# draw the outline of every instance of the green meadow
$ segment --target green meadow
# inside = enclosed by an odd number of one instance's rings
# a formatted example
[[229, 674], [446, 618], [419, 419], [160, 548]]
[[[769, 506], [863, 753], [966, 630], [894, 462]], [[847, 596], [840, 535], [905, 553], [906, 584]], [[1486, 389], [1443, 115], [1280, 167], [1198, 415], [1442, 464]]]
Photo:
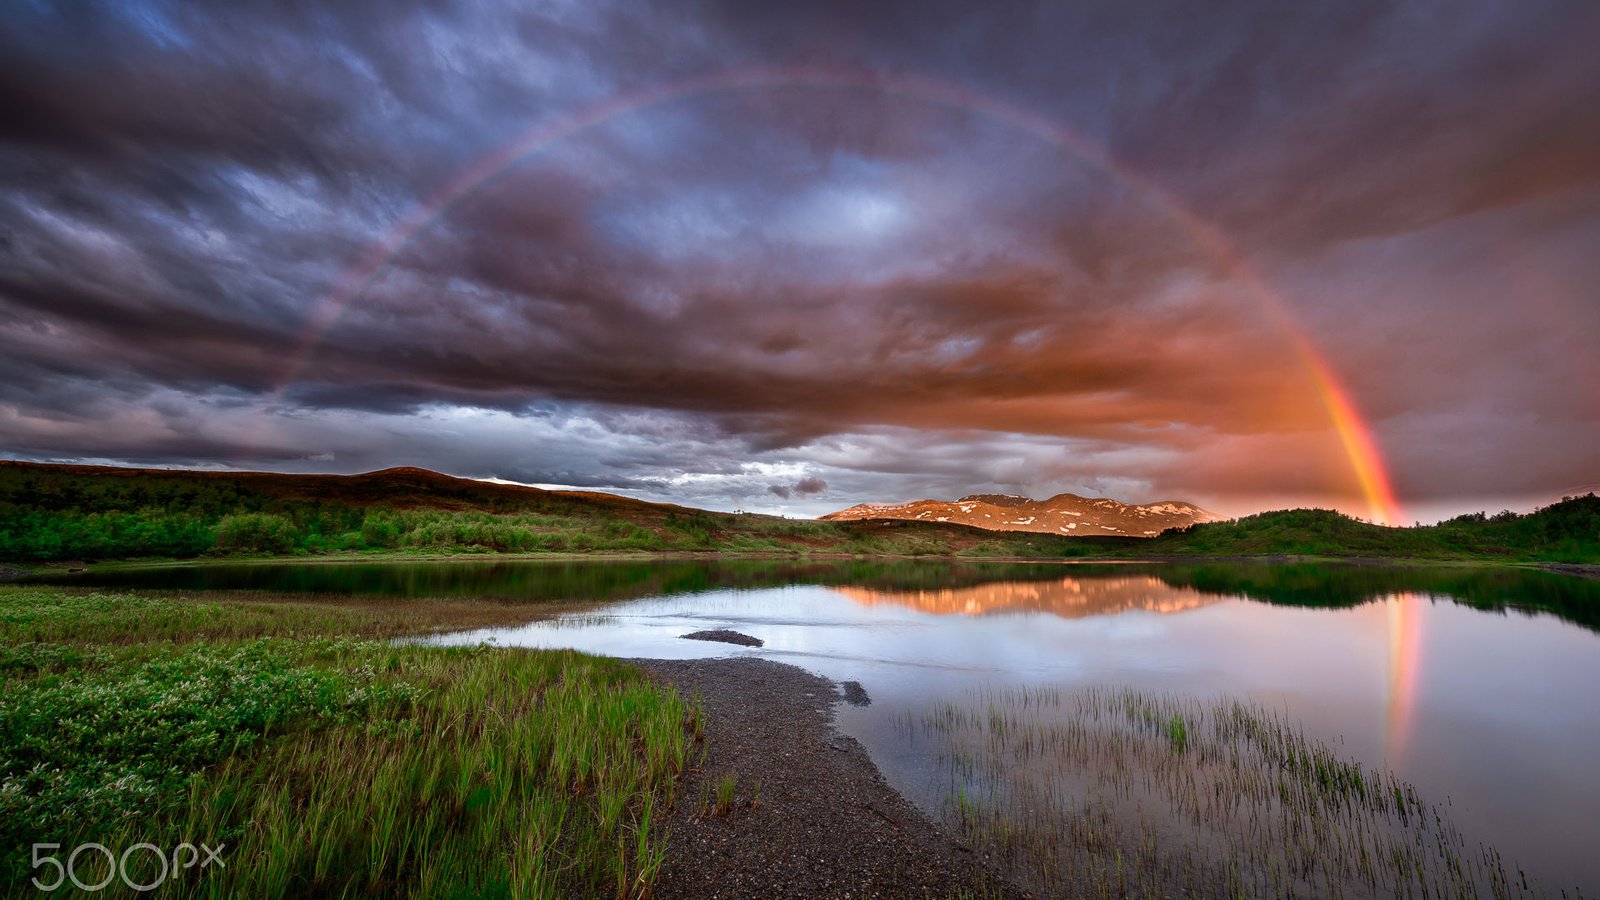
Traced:
[[[220, 848], [223, 866], [176, 868], [165, 878], [162, 896], [283, 897], [312, 893], [423, 897], [648, 895], [662, 863], [665, 839], [656, 824], [696, 751], [702, 721], [696, 704], [619, 663], [571, 652], [429, 647], [391, 639], [429, 633], [447, 621], [487, 623], [506, 613], [459, 603], [314, 602], [299, 598], [164, 597], [0, 585], [0, 892], [36, 896], [29, 879], [56, 880], [51, 867], [29, 869], [32, 844], [101, 844], [116, 853], [140, 843], [168, 852], [184, 843]], [[140, 851], [117, 873], [97, 851], [81, 855], [72, 875], [115, 896], [162, 877], [154, 852]]]

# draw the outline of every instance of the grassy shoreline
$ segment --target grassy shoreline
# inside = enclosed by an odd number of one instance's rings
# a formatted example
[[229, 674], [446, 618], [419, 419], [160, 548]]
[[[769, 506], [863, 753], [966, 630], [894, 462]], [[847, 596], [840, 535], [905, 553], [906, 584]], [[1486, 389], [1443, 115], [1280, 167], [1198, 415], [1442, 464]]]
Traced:
[[[29, 858], [36, 841], [73, 847], [93, 840], [117, 851], [135, 844], [227, 844], [226, 868], [169, 882], [166, 891], [185, 896], [295, 896], [309, 892], [431, 896], [647, 895], [665, 852], [658, 822], [694, 752], [701, 725], [698, 705], [619, 662], [568, 652], [394, 645], [385, 639], [459, 628], [472, 614], [468, 604], [279, 601], [100, 593], [0, 585], [0, 893], [31, 896]], [[110, 873], [93, 853], [77, 874], [91, 885]], [[477, 621], [527, 619], [529, 612], [478, 608]], [[137, 853], [136, 883], [158, 875], [153, 859]]]

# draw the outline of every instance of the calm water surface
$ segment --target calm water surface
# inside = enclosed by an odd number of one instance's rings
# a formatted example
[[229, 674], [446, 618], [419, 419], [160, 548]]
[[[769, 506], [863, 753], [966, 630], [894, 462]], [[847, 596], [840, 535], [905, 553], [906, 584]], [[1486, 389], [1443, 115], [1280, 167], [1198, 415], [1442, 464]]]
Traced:
[[[839, 708], [839, 728], [862, 742], [893, 785], [937, 815], [949, 777], [926, 746], [917, 745], [891, 721], [947, 701], [966, 702], [978, 686], [1123, 685], [1196, 696], [1238, 695], [1287, 712], [1311, 733], [1370, 765], [1386, 765], [1449, 808], [1466, 833], [1497, 846], [1550, 888], [1600, 888], [1600, 582], [1527, 571], [1290, 565], [1004, 566], [915, 563], [800, 565], [749, 563], [484, 563], [257, 565], [111, 571], [77, 577], [108, 586], [486, 597], [528, 603], [593, 600], [593, 608], [525, 626], [448, 634], [441, 642], [572, 648], [622, 657], [766, 657], [865, 686], [871, 706]], [[727, 627], [766, 641], [760, 649], [679, 639], [684, 632]]]

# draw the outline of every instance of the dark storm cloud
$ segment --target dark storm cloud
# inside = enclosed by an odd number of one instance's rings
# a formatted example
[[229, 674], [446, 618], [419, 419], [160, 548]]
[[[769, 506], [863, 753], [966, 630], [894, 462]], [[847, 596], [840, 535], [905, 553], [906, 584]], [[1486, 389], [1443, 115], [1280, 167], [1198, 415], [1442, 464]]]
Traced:
[[[439, 3], [113, 3], [15, 6], [0, 19], [0, 450], [30, 457], [345, 468], [405, 461], [472, 475], [599, 487], [717, 503], [906, 499], [911, 491], [1102, 489], [1140, 499], [1181, 493], [1224, 505], [1246, 496], [1350, 499], [1352, 482], [1306, 369], [1235, 269], [1242, 259], [1268, 280], [1366, 409], [1409, 497], [1538, 495], [1594, 469], [1600, 416], [1594, 238], [1600, 201], [1599, 12], [1583, 3], [1331, 4], [867, 4], [523, 5]], [[853, 74], [842, 83], [725, 90], [631, 110], [548, 146], [452, 204], [394, 253], [334, 317], [329, 305], [412, 206], [541, 122], [679, 79], [757, 65]], [[1008, 120], [1003, 103], [1081, 133], [1236, 243], [1232, 260], [1206, 252], [1158, 197]], [[992, 100], [962, 108], [876, 87], [905, 75], [942, 82]]]
[[786, 500], [797, 495], [802, 497], [812, 495], [820, 494], [828, 490], [828, 483], [822, 478], [815, 476], [808, 476], [792, 484], [779, 484], [769, 486], [768, 492]]

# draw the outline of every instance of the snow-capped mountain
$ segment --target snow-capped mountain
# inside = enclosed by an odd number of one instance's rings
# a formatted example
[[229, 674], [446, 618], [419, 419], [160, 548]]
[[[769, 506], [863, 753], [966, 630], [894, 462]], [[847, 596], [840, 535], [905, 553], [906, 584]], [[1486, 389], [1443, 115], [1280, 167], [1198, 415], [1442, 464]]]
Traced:
[[1104, 535], [1150, 537], [1169, 529], [1222, 518], [1187, 502], [1169, 500], [1145, 504], [1127, 504], [1107, 498], [1086, 498], [1065, 492], [1045, 500], [1002, 494], [974, 494], [955, 501], [919, 500], [901, 504], [862, 504], [820, 517], [825, 520], [896, 519], [964, 524], [997, 531], [1025, 531], [1077, 536]]

